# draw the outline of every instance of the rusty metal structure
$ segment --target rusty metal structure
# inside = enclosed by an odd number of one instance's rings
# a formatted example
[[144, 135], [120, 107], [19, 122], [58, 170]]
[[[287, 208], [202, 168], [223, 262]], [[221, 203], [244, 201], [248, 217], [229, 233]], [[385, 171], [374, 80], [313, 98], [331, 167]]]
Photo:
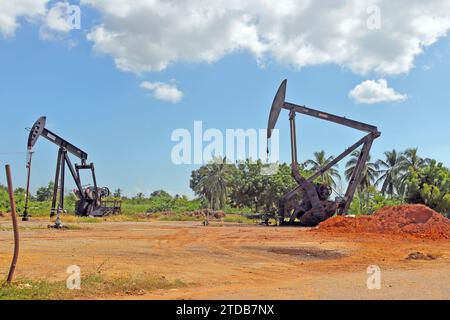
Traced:
[[7, 180], [8, 192], [10, 202], [11, 214], [12, 223], [13, 227], [14, 241], [14, 251], [13, 256], [7, 278], [7, 283], [10, 284], [13, 279], [15, 270], [16, 268], [19, 255], [19, 227], [17, 221], [16, 210], [16, 206], [14, 196], [14, 190], [12, 181], [12, 177], [10, 165], [6, 165], [5, 167]]
[[[364, 166], [367, 161], [373, 141], [381, 135], [376, 126], [371, 125], [356, 121], [285, 101], [287, 80], [283, 80], [275, 96], [269, 116], [267, 132], [267, 138], [270, 139], [282, 109], [289, 110], [291, 153], [291, 164], [292, 174], [298, 185], [279, 200], [278, 217], [279, 224], [298, 224], [306, 226], [314, 226], [335, 214], [346, 215], [356, 190], [362, 179]], [[363, 131], [367, 134], [308, 178], [303, 177], [298, 169], [297, 154], [296, 127], [295, 118], [296, 114], [306, 115]], [[359, 147], [361, 148], [357, 162], [344, 196], [331, 201], [332, 189], [328, 186], [314, 181]], [[298, 193], [301, 197], [300, 203], [293, 206], [287, 205]]]
[[[43, 137], [58, 146], [58, 151], [51, 210], [50, 217], [56, 216], [56, 220], [53, 227], [58, 228], [62, 227], [60, 215], [64, 210], [65, 174], [66, 165], [76, 185], [74, 192], [78, 199], [76, 203], [75, 212], [76, 216], [88, 216], [101, 217], [112, 214], [120, 213], [121, 209], [120, 201], [106, 201], [101, 198], [107, 197], [111, 194], [107, 187], [98, 187], [93, 163], [87, 164], [88, 154], [56, 134], [45, 128], [46, 117], [40, 117], [34, 124], [30, 131], [27, 145], [29, 157], [27, 163], [27, 186], [24, 212], [22, 220], [27, 221], [29, 216], [28, 210], [31, 161], [32, 150], [39, 137]], [[83, 187], [80, 175], [80, 170], [89, 170], [92, 176], [93, 186]], [[69, 157], [69, 153], [79, 159], [82, 163], [73, 165]]]

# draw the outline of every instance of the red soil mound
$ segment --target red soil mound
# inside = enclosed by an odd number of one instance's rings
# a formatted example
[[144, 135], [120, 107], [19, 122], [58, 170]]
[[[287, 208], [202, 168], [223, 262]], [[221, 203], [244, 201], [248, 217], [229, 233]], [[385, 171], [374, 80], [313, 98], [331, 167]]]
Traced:
[[444, 216], [423, 205], [401, 205], [395, 206], [385, 207], [377, 211], [371, 216], [351, 217], [335, 216], [319, 224], [318, 230], [330, 232], [359, 233], [373, 233], [386, 234], [409, 235], [422, 238], [437, 239], [450, 239], [450, 219], [445, 218]]

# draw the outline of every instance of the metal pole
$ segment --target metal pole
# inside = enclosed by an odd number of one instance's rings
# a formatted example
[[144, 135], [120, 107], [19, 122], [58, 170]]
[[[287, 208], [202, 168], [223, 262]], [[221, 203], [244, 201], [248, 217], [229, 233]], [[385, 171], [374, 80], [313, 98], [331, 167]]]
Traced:
[[57, 203], [57, 198], [59, 179], [60, 175], [61, 157], [62, 148], [60, 148], [58, 152], [56, 168], [54, 183], [54, 187], [52, 201], [52, 205], [50, 215], [50, 217], [52, 217], [56, 215], [57, 207], [56, 209]]
[[60, 216], [62, 212], [64, 209], [64, 195], [65, 173], [65, 160], [67, 153], [65, 149], [61, 148], [60, 151], [60, 169], [59, 167], [60, 173], [60, 184], [59, 197], [59, 201], [56, 212], [56, 217], [55, 224], [51, 227], [59, 229], [63, 227]]
[[290, 126], [291, 146], [291, 160], [292, 164], [296, 166], [297, 164], [297, 147], [296, 136], [295, 117], [295, 112], [293, 111], [291, 111], [289, 115]]
[[11, 216], [13, 225], [14, 235], [14, 253], [10, 268], [7, 279], [7, 283], [10, 284], [13, 278], [13, 277], [17, 262], [19, 253], [19, 233], [17, 220], [16, 213], [16, 208], [14, 198], [14, 191], [12, 182], [12, 178], [10, 166], [6, 165], [5, 167], [6, 171], [7, 180], [11, 211]]
[[29, 221], [28, 208], [29, 199], [30, 187], [31, 165], [32, 157], [33, 152], [29, 148], [28, 152], [27, 171], [28, 169], [27, 176], [27, 181], [26, 188], [25, 201], [24, 210], [23, 214], [22, 221]]

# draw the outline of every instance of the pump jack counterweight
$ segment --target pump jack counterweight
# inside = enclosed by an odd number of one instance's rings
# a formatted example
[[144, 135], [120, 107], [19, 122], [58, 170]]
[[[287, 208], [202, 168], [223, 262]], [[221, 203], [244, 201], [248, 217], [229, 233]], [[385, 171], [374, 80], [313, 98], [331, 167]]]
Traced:
[[[270, 139], [272, 133], [282, 109], [287, 109], [289, 113], [291, 148], [291, 162], [292, 174], [298, 185], [292, 190], [288, 192], [279, 200], [278, 218], [279, 224], [285, 224], [288, 217], [290, 224], [298, 223], [305, 226], [314, 226], [327, 219], [335, 214], [346, 215], [358, 185], [361, 183], [364, 166], [367, 161], [373, 141], [381, 135], [377, 127], [303, 106], [298, 105], [291, 103], [285, 101], [285, 97], [287, 84], [287, 80], [283, 80], [275, 96], [269, 116], [267, 132], [267, 138]], [[297, 113], [310, 116], [342, 125], [356, 129], [367, 133], [366, 135], [312, 175], [307, 178], [303, 177], [298, 169], [297, 154], [296, 128], [295, 118]], [[333, 201], [328, 199], [332, 193], [331, 187], [324, 184], [314, 183], [315, 179], [322, 175], [359, 147], [361, 148], [356, 165], [351, 177], [344, 198], [337, 198]], [[300, 203], [289, 209], [288, 203], [296, 194], [300, 194], [302, 199]]]
[[[110, 195], [109, 189], [105, 187], [101, 188], [98, 187], [93, 163], [87, 164], [88, 154], [67, 141], [56, 134], [45, 128], [46, 117], [41, 117], [35, 123], [30, 131], [27, 145], [29, 157], [27, 163], [27, 186], [24, 211], [23, 220], [27, 222], [29, 215], [28, 210], [31, 169], [31, 160], [32, 150], [39, 137], [42, 136], [59, 147], [58, 151], [50, 216], [52, 217], [56, 216], [55, 224], [51, 227], [58, 228], [62, 228], [60, 214], [64, 212], [65, 176], [66, 165], [76, 185], [75, 194], [78, 198], [75, 209], [76, 216], [91, 216], [98, 217], [120, 213], [121, 209], [120, 201], [103, 201], [102, 198]], [[93, 188], [89, 187], [85, 188], [81, 185], [80, 170], [90, 169], [93, 183]], [[73, 165], [69, 157], [69, 153], [78, 158], [82, 163]]]

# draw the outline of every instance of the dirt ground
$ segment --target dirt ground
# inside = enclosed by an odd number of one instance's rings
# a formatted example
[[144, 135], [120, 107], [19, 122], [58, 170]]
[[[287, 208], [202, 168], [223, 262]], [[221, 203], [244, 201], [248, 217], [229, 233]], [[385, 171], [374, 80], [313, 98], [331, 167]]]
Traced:
[[[153, 291], [137, 296], [124, 295], [98, 296], [99, 299], [329, 299], [450, 299], [450, 245], [448, 240], [439, 241], [408, 239], [397, 236], [331, 234], [303, 228], [285, 227], [271, 227], [230, 224], [213, 224], [205, 228], [198, 222], [108, 222], [79, 224], [80, 230], [55, 230], [46, 228], [48, 221], [34, 221], [20, 224], [28, 228], [21, 230], [21, 252], [15, 276], [28, 279], [64, 280], [67, 276], [66, 269], [69, 265], [80, 265], [82, 274], [91, 272], [100, 268], [105, 275], [112, 276], [142, 272], [164, 276], [170, 280], [182, 280], [187, 286], [174, 289]], [[0, 276], [5, 277], [12, 253], [12, 230], [0, 231]], [[381, 270], [381, 289], [369, 290], [366, 283], [369, 276], [367, 269], [369, 265], [377, 265]], [[407, 259], [410, 253], [420, 252], [433, 259]], [[8, 226], [7, 220], [1, 217], [0, 222], [3, 227]]]

